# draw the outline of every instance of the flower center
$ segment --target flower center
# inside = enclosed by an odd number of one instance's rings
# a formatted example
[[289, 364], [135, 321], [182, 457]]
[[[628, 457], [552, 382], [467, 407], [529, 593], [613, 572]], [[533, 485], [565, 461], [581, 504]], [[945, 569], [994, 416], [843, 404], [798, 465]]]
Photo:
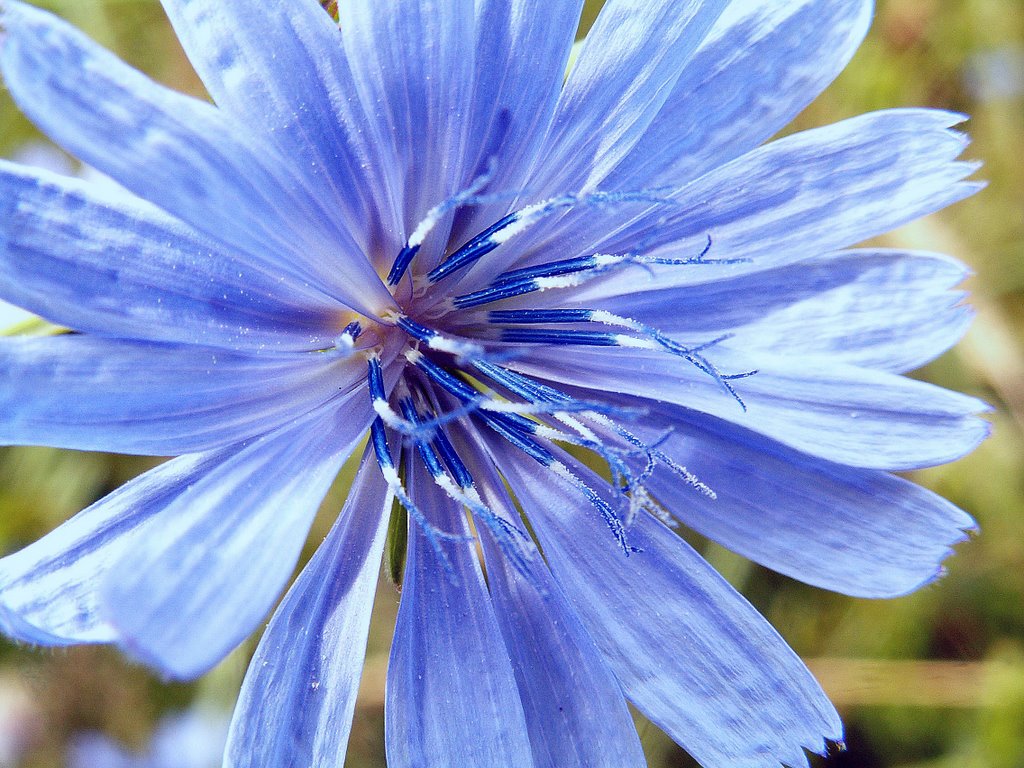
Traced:
[[[370, 432], [377, 460], [392, 492], [444, 560], [442, 541], [452, 536], [431, 525], [429, 510], [420, 509], [405, 488], [399, 466], [416, 458], [449, 497], [469, 510], [478, 524], [487, 525], [514, 563], [527, 556], [522, 529], [501, 518], [483, 503], [464, 455], [476, 449], [472, 429], [479, 425], [537, 462], [540, 467], [579, 489], [603, 518], [625, 554], [632, 552], [626, 532], [638, 513], [665, 514], [643, 487], [657, 465], [668, 467], [698, 492], [713, 497], [715, 492], [657, 448], [660, 441], [644, 442], [620, 423], [637, 412], [614, 402], [585, 399], [516, 370], [516, 362], [538, 346], [627, 347], [668, 353], [709, 376], [743, 408], [743, 401], [730, 382], [753, 374], [721, 374], [704, 354], [726, 337], [688, 346], [641, 322], [597, 308], [534, 308], [521, 306], [532, 294], [573, 288], [633, 265], [692, 265], [724, 262], [708, 259], [711, 238], [702, 252], [688, 259], [659, 258], [637, 252], [593, 254], [535, 264], [501, 272], [476, 289], [458, 293], [452, 286], [484, 257], [554, 214], [576, 207], [659, 201], [650, 193], [564, 194], [508, 213], [451, 252], [429, 271], [418, 272], [412, 267], [429, 234], [454, 209], [486, 200], [477, 194], [487, 180], [478, 180], [470, 188], [431, 210], [398, 253], [386, 280], [394, 292], [405, 285], [408, 298], [399, 310], [384, 317], [389, 343], [375, 345], [368, 351], [368, 389], [376, 415]], [[592, 488], [571, 467], [558, 445], [584, 449], [603, 463], [608, 487]], [[354, 322], [345, 331], [353, 348], [362, 329]]]

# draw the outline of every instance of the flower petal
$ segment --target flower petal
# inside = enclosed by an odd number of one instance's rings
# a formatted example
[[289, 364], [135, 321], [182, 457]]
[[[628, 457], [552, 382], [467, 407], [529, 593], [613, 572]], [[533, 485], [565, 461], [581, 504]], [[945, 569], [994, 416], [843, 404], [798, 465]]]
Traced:
[[331, 399], [351, 397], [352, 388], [365, 379], [365, 362], [355, 357], [344, 358], [341, 353], [308, 353], [245, 355], [209, 348], [110, 340], [87, 336], [70, 335], [45, 338], [0, 338], [0, 445], [46, 445], [76, 449], [159, 455], [191, 453], [239, 442], [289, 422]]
[[491, 186], [497, 189], [516, 189], [520, 183], [525, 164], [532, 162], [552, 120], [584, 0], [481, 0], [477, 14], [475, 87], [471, 136], [478, 137], [479, 160], [466, 168], [471, 171], [484, 165], [500, 146], [500, 158]]
[[360, 99], [383, 158], [378, 174], [393, 174], [393, 178], [370, 182], [391, 191], [403, 231], [402, 241], [433, 206], [462, 188], [465, 175], [473, 171], [464, 167], [467, 157], [479, 149], [470, 145], [475, 49], [475, 17], [473, 0], [416, 0], [382, 3], [371, 0], [349, 0], [338, 4], [341, 33], [356, 92], [352, 96]]
[[163, 0], [163, 5], [188, 56], [217, 105], [277, 149], [321, 196], [329, 196], [326, 209], [344, 217], [348, 229], [366, 253], [373, 243], [364, 233], [380, 224], [373, 219], [388, 201], [366, 177], [377, 163], [364, 134], [370, 120], [349, 100], [355, 89], [338, 28], [316, 0], [295, 0], [273, 3], [243, 0], [227, 3], [216, 0]]
[[940, 111], [907, 109], [876, 112], [790, 136], [749, 153], [706, 175], [675, 195], [683, 210], [671, 213], [650, 248], [666, 245], [658, 254], [695, 255], [703, 249], [709, 234], [713, 241], [710, 259], [746, 258], [751, 262], [717, 267], [669, 268], [669, 284], [700, 283], [727, 274], [754, 271], [791, 262], [797, 257], [832, 251], [883, 233], [973, 194], [980, 187], [960, 181], [976, 169], [974, 164], [954, 161], [967, 145], [967, 138], [949, 128], [963, 120], [962, 116]]
[[59, 325], [81, 331], [155, 341], [255, 349], [326, 349], [340, 332], [341, 306], [292, 281], [228, 256], [196, 232], [136, 198], [113, 194], [81, 181], [0, 161], [0, 295]]
[[730, 334], [729, 346], [759, 354], [763, 352], [785, 356], [826, 355], [846, 364], [903, 372], [922, 366], [949, 348], [964, 334], [972, 316], [970, 308], [960, 303], [966, 294], [951, 289], [970, 275], [968, 270], [956, 260], [938, 254], [889, 250], [853, 250], [802, 261], [778, 269], [700, 285], [615, 296], [601, 302], [601, 308], [639, 320], [689, 344]]
[[[509, 452], [502, 470], [533, 523], [553, 573], [615, 673], [629, 699], [706, 767], [807, 765], [802, 748], [822, 753], [827, 739], [841, 738], [839, 717], [807, 669], [766, 621], [678, 536], [644, 513], [629, 530], [629, 543], [641, 550], [625, 556], [600, 516], [578, 489], [571, 489], [560, 479], [538, 485], [535, 470], [526, 456]], [[599, 489], [604, 482], [566, 456], [577, 475]]]
[[228, 118], [212, 106], [164, 88], [134, 70], [56, 17], [15, 0], [7, 1], [0, 16], [5, 35], [0, 50], [0, 68], [16, 102], [46, 133], [76, 156], [110, 176], [131, 191], [181, 218], [231, 250], [240, 248], [253, 261], [269, 265], [286, 274], [313, 281], [348, 306], [372, 312], [392, 305], [390, 295], [358, 246], [305, 185], [296, 180], [285, 163], [265, 147], [243, 135]]
[[989, 410], [981, 400], [893, 374], [840, 364], [829, 358], [770, 358], [740, 355], [722, 345], [704, 354], [725, 376], [755, 370], [755, 374], [732, 382], [743, 405], [726, 392], [719, 381], [677, 356], [641, 350], [607, 349], [579, 349], [569, 360], [559, 348], [536, 349], [511, 365], [527, 373], [601, 392], [613, 391], [676, 405], [710, 414], [767, 436], [793, 448], [827, 460], [858, 467], [893, 470], [913, 469], [956, 460], [972, 450], [989, 434], [988, 424], [973, 414]]
[[[537, 768], [558, 768], [575, 765], [597, 768], [625, 768], [646, 765], [641, 745], [620, 688], [591, 639], [547, 569], [539, 554], [521, 564], [528, 569], [524, 574], [509, 560], [486, 527], [478, 527], [487, 569], [488, 585], [496, 614], [516, 676]], [[517, 512], [493, 466], [477, 460], [473, 475], [488, 506], [524, 534]], [[499, 467], [505, 462], [501, 453], [495, 459]]]
[[392, 501], [381, 474], [372, 457], [364, 457], [343, 510], [332, 529], [278, 607], [252, 659], [236, 707], [225, 758], [225, 768], [274, 766], [278, 768], [326, 768], [343, 764], [363, 662], [370, 616]]
[[363, 434], [372, 417], [368, 402], [351, 409], [331, 408], [272, 434], [258, 438], [224, 462], [216, 474], [193, 483], [165, 509], [159, 528], [132, 546], [103, 577], [101, 588], [103, 613], [118, 632], [118, 642], [126, 652], [176, 679], [192, 679], [208, 671], [259, 625], [291, 576], [316, 511], [345, 459]]
[[169, 461], [129, 482], [24, 549], [0, 559], [0, 632], [19, 641], [40, 645], [65, 645], [115, 641], [117, 632], [101, 617], [97, 584], [116, 561], [150, 531], [147, 525], [193, 482], [215, 474], [234, 449], [215, 453], [184, 456]]
[[760, 145], [783, 128], [842, 71], [866, 34], [874, 8], [871, 0], [776, 0], [772, 2], [732, 1], [681, 74], [665, 104], [637, 145], [608, 181], [606, 189], [637, 189], [676, 185], [692, 180]]
[[67, 768], [138, 768], [136, 757], [106, 735], [96, 732], [74, 734], [68, 749]]
[[659, 409], [657, 423], [651, 422], [650, 435], [663, 434], [666, 423], [673, 429], [659, 447], [716, 492], [713, 499], [682, 487], [677, 476], [664, 469], [657, 470], [646, 485], [675, 517], [692, 529], [761, 564], [809, 584], [860, 597], [893, 597], [911, 592], [941, 575], [941, 563], [975, 526], [971, 517], [940, 497], [901, 478], [877, 471], [857, 469], [821, 461], [729, 424], [684, 409]]
[[[464, 166], [468, 177], [489, 173], [488, 189], [511, 193], [525, 191], [524, 179], [548, 133], [565, 77], [566, 68], [579, 22], [583, 0], [481, 0], [477, 3], [475, 63], [468, 163]], [[502, 199], [497, 202], [463, 209], [456, 218], [452, 240], [463, 243], [504, 216], [509, 211], [509, 199]]]
[[[708, 173], [670, 195], [672, 201], [656, 205], [618, 225], [600, 228], [597, 235], [578, 226], [567, 227], [542, 246], [523, 253], [515, 265], [525, 266], [583, 253], [633, 253], [639, 248], [647, 256], [693, 260], [713, 241], [705, 263], [669, 266], [651, 265], [641, 284], [634, 271], [615, 273], [572, 292], [573, 299], [591, 302], [609, 296], [705, 283], [775, 268], [844, 248], [884, 233], [975, 193], [982, 185], [962, 180], [977, 168], [975, 164], [956, 161], [968, 140], [950, 127], [964, 120], [963, 116], [936, 110], [904, 109], [872, 113], [774, 141]], [[713, 260], [741, 260], [716, 264]]]
[[553, 193], [595, 188], [633, 150], [657, 115], [685, 66], [727, 4], [724, 0], [609, 0], [603, 7], [567, 79], [557, 107], [552, 130], [538, 156], [544, 162], [531, 177], [530, 187]]
[[[437, 765], [482, 768], [533, 765], [530, 743], [515, 678], [471, 541], [439, 541], [439, 546], [448, 558], [447, 566], [430, 545], [422, 529], [410, 521], [409, 544], [404, 583], [387, 676], [385, 723], [388, 765], [395, 767]], [[443, 531], [468, 536], [464, 514], [435, 486], [426, 471], [418, 464], [409, 468], [410, 493], [421, 509], [429, 510], [431, 522]]]

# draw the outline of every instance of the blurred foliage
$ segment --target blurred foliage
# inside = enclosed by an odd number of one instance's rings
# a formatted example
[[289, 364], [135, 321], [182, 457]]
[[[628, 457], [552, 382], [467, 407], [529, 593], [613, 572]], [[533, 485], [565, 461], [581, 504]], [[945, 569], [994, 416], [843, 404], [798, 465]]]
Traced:
[[[971, 264], [977, 274], [969, 283], [979, 318], [964, 343], [918, 375], [981, 396], [993, 405], [994, 436], [971, 456], [955, 464], [919, 473], [915, 477], [976, 516], [983, 534], [958, 548], [945, 579], [909, 597], [891, 601], [854, 600], [807, 587], [759, 568], [713, 545], [706, 546], [707, 557], [740, 588], [809, 662], [844, 713], [848, 750], [814, 764], [842, 768], [1018, 768], [1024, 765], [1024, 346], [1024, 6], [1019, 0], [880, 0], [872, 32], [849, 68], [799, 119], [793, 129], [815, 126], [874, 109], [917, 104], [959, 110], [972, 117], [966, 126], [974, 141], [967, 155], [983, 160], [987, 190], [968, 201], [884, 238], [887, 244], [953, 253]], [[129, 745], [142, 745], [164, 711], [184, 707], [195, 698], [229, 709], [255, 641], [251, 639], [209, 676], [195, 685], [165, 685], [107, 648], [83, 648], [44, 653], [0, 642], [0, 768], [10, 765], [10, 742], [28, 747], [22, 766], [40, 768], [62, 765], [65, 741], [75, 732], [98, 729]], [[32, 541], [88, 503], [153, 464], [153, 460], [35, 449], [0, 449], [0, 551], [10, 551]], [[41, 1], [161, 81], [200, 97], [204, 92], [168, 28], [160, 5], [150, 0]], [[378, 597], [364, 679], [347, 764], [354, 767], [383, 766], [383, 675], [398, 595], [386, 585]], [[0, 91], [0, 153], [8, 157], [39, 136]], [[677, 747], [638, 716], [638, 724], [653, 768], [693, 765]], [[310, 547], [321, 540], [343, 500], [347, 477], [340, 478], [315, 526]], [[599, 3], [588, 2], [585, 25], [591, 22]]]

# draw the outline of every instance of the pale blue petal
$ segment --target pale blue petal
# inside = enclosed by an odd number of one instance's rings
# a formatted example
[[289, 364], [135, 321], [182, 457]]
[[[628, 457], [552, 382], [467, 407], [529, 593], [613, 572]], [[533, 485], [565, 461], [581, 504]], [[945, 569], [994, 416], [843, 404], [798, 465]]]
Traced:
[[351, 95], [356, 91], [337, 27], [316, 0], [291, 0], [284, 2], [201, 0], [163, 0], [163, 5], [190, 60], [217, 105], [237, 121], [275, 147], [306, 179], [306, 183], [324, 198], [326, 211], [343, 218], [351, 234], [364, 250], [374, 246], [373, 233], [379, 229], [378, 209], [389, 200], [373, 179], [377, 159], [364, 134], [369, 121]]
[[633, 151], [607, 182], [608, 189], [638, 189], [682, 184], [751, 150], [781, 130], [839, 74], [857, 49], [870, 24], [873, 9], [871, 0], [774, 0], [771, 4], [754, 0], [732, 0], [684, 70], [667, 101]]
[[[962, 264], [933, 254], [890, 252], [854, 252], [834, 257], [810, 260], [797, 266], [809, 272], [808, 278], [829, 274], [853, 276], [853, 281], [827, 289], [823, 284], [818, 294], [771, 313], [767, 311], [755, 322], [732, 330], [731, 347], [761, 351], [784, 356], [829, 356], [841, 363], [902, 373], [919, 367], [938, 357], [962, 338], [973, 318], [973, 311], [964, 303], [966, 292], [950, 290], [970, 274]], [[762, 275], [760, 295], [764, 296], [776, 286]]]
[[[599, 514], [579, 491], [554, 478], [539, 485], [532, 459], [506, 451], [503, 472], [534, 525], [552, 571], [617, 676], [629, 700], [707, 768], [777, 768], [779, 762], [792, 766], [807, 765], [803, 749], [823, 753], [826, 739], [841, 739], [839, 716], [806, 668], [762, 617], [678, 536], [644, 513], [628, 531], [629, 543], [641, 551], [625, 555]], [[574, 462], [574, 471], [596, 488], [604, 481]]]
[[477, 4], [475, 84], [471, 136], [478, 137], [479, 151], [478, 161], [469, 170], [482, 169], [493, 154], [498, 160], [491, 185], [495, 189], [515, 189], [521, 179], [524, 164], [532, 162], [550, 124], [563, 83], [565, 70], [584, 0], [479, 0]]
[[821, 461], [729, 424], [682, 409], [658, 409], [658, 419], [648, 423], [650, 437], [663, 435], [667, 424], [673, 430], [659, 447], [714, 491], [714, 499], [688, 488], [676, 475], [663, 468], [656, 471], [646, 485], [675, 517], [692, 529], [761, 564], [809, 584], [860, 597], [893, 597], [911, 592], [941, 575], [941, 562], [952, 553], [952, 546], [967, 539], [965, 532], [975, 528], [970, 516], [935, 494], [898, 477], [874, 470], [864, 470]]
[[164, 88], [128, 66], [65, 23], [45, 12], [11, 0], [3, 8], [4, 43], [0, 48], [0, 66], [7, 86], [23, 111], [50, 136], [77, 157], [109, 175], [131, 191], [179, 217], [230, 249], [239, 248], [252, 260], [275, 267], [279, 272], [311, 280], [333, 297], [357, 309], [382, 310], [393, 301], [359, 247], [308, 187], [294, 177], [287, 164], [268, 148], [240, 132], [226, 116], [212, 106]]
[[727, 3], [723, 0], [610, 0], [604, 6], [567, 79], [557, 106], [551, 133], [537, 156], [540, 162], [528, 185], [547, 194], [596, 188], [636, 146], [667, 99], [680, 74]]
[[[419, 527], [411, 521], [404, 583], [388, 669], [385, 712], [385, 727], [388, 765], [392, 768], [409, 768], [421, 766], [456, 766], [474, 768], [533, 765], [531, 747], [513, 670], [497, 623], [473, 544], [468, 541], [440, 541], [449, 562], [447, 569]], [[415, 458], [409, 467], [410, 491], [419, 508], [429, 511], [431, 521], [437, 528], [458, 535], [469, 535], [464, 515], [435, 485]]]
[[106, 735], [93, 732], [73, 736], [69, 747], [66, 768], [211, 768], [220, 765], [227, 723], [219, 712], [206, 712], [197, 709], [167, 716], [159, 722], [148, 747], [144, 750], [128, 749]]
[[[563, 84], [566, 67], [578, 26], [583, 0], [479, 0], [476, 4], [476, 42], [473, 93], [469, 132], [471, 139], [465, 182], [484, 172], [491, 174], [487, 189], [507, 193], [524, 192], [524, 176], [533, 165], [539, 149], [546, 137]], [[457, 220], [453, 240], [463, 242], [500, 219], [508, 211], [509, 201], [463, 209]]]
[[698, 283], [731, 274], [755, 271], [855, 244], [949, 205], [977, 191], [978, 185], [961, 181], [976, 170], [976, 164], [955, 161], [967, 145], [966, 136], [950, 129], [964, 117], [937, 110], [907, 110], [876, 112], [784, 138], [745, 155], [697, 180], [674, 195], [682, 210], [659, 211], [669, 215], [650, 247], [657, 255], [692, 257], [701, 251], [710, 235], [713, 244], [708, 259], [750, 259], [745, 263], [717, 267], [668, 268], [665, 276], [670, 284]]
[[517, 261], [519, 267], [582, 253], [627, 253], [639, 248], [650, 256], [694, 260], [712, 240], [707, 260], [743, 260], [729, 265], [712, 263], [651, 267], [650, 272], [623, 271], [574, 292], [576, 299], [589, 301], [631, 292], [699, 284], [775, 268], [854, 245], [949, 205], [978, 191], [980, 184], [962, 181], [977, 168], [975, 164], [955, 161], [967, 144], [966, 137], [950, 128], [964, 117], [939, 110], [905, 110], [872, 113], [781, 139], [742, 156], [670, 194], [673, 202], [659, 204], [617, 226], [605, 226], [585, 238], [577, 227], [562, 233]]
[[145, 768], [139, 756], [132, 754], [108, 737], [99, 733], [89, 733], [72, 736], [68, 751], [67, 768]]
[[365, 362], [355, 357], [343, 358], [339, 353], [296, 353], [241, 355], [214, 348], [109, 340], [87, 336], [70, 335], [45, 338], [0, 338], [0, 445], [46, 445], [76, 449], [157, 455], [173, 455], [205, 450], [238, 442], [285, 424], [332, 399], [347, 396], [365, 379]]
[[703, 353], [722, 374], [757, 373], [731, 382], [744, 406], [714, 378], [683, 359], [667, 353], [620, 349], [580, 349], [568, 358], [560, 348], [539, 348], [512, 364], [524, 372], [603, 393], [613, 391], [678, 405], [722, 418], [820, 458], [859, 467], [892, 470], [912, 469], [953, 461], [974, 449], [989, 433], [989, 424], [974, 415], [989, 409], [977, 399], [894, 374], [845, 365], [827, 357], [785, 358], [741, 355], [722, 345]]
[[122, 555], [152, 530], [148, 523], [161, 512], [192, 483], [215, 474], [235, 449], [210, 454], [183, 456], [169, 461], [129, 482], [29, 546], [0, 560], [0, 630], [13, 639], [38, 645], [63, 645], [114, 641], [117, 634], [101, 614], [97, 586], [103, 576]]
[[692, 343], [731, 334], [730, 346], [760, 354], [830, 356], [842, 363], [899, 372], [911, 370], [929, 362], [960, 339], [974, 314], [963, 303], [965, 292], [952, 290], [970, 274], [964, 265], [948, 257], [930, 253], [889, 250], [855, 250], [809, 259], [779, 269], [698, 285], [620, 295], [601, 301], [601, 308], [645, 322], [685, 342]]
[[[513, 564], [485, 526], [480, 531], [491, 597], [517, 680], [536, 768], [559, 768], [576, 765], [591, 768], [642, 768], [647, 764], [633, 722], [618, 684], [535, 549], [534, 558], [519, 566]], [[488, 506], [524, 534], [517, 512], [493, 466], [480, 461], [474, 462], [474, 477]], [[499, 468], [504, 461], [504, 451], [493, 457]]]
[[194, 482], [167, 507], [158, 534], [143, 537], [106, 572], [100, 585], [103, 613], [118, 633], [118, 644], [128, 653], [174, 679], [192, 679], [208, 671], [260, 624], [291, 576], [315, 514], [343, 462], [370, 423], [370, 404], [361, 402], [348, 409], [329, 408], [284, 429], [252, 441], [223, 464], [215, 475]]
[[358, 98], [367, 115], [367, 129], [373, 131], [381, 165], [367, 172], [375, 174], [368, 182], [393, 194], [392, 209], [399, 213], [398, 225], [404, 229], [400, 243], [430, 208], [459, 190], [466, 175], [474, 170], [465, 168], [466, 158], [479, 150], [470, 134], [475, 58], [475, 13], [473, 0], [415, 0], [381, 3], [376, 0], [347, 0], [338, 4], [341, 32], [356, 91], [348, 97]]
[[190, 228], [140, 200], [73, 179], [0, 161], [0, 296], [60, 325], [86, 332], [156, 341], [251, 349], [315, 349], [328, 347], [340, 331], [341, 306], [297, 283], [229, 255]]
[[159, 724], [153, 735], [149, 755], [152, 764], [146, 768], [214, 768], [221, 764], [228, 727], [228, 721], [223, 712], [204, 709], [200, 705], [187, 711], [166, 716]]
[[225, 759], [225, 768], [334, 768], [344, 761], [363, 662], [370, 616], [392, 501], [375, 460], [365, 456], [340, 516], [274, 614], [250, 664], [235, 711]]

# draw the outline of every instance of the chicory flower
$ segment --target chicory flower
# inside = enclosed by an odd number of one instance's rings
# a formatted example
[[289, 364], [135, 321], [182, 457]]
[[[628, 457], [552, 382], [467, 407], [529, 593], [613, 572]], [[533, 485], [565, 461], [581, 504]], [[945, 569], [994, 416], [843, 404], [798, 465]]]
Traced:
[[767, 143], [842, 70], [867, 29], [873, 7], [864, 0], [609, 0], [566, 75], [582, 0], [346, 0], [333, 20], [314, 0], [162, 0], [212, 104], [155, 84], [49, 14], [14, 0], [0, 0], [0, 70], [18, 105], [59, 144], [124, 187], [121, 191], [6, 162], [0, 165], [0, 296], [74, 332], [47, 338], [7, 338], [0, 346], [0, 442], [176, 457], [112, 493], [34, 544], [0, 561], [0, 626], [9, 637], [35, 644], [113, 643], [173, 679], [201, 676], [262, 623], [291, 576], [315, 513], [342, 464], [370, 436], [345, 509], [272, 617], [245, 680], [227, 746], [225, 766], [331, 766], [343, 763], [382, 550], [407, 535], [403, 586], [387, 681], [387, 753], [391, 766], [642, 766], [627, 699], [707, 767], [798, 765], [842, 736], [838, 716], [808, 671], [767, 622], [671, 529], [677, 521], [778, 572], [851, 596], [898, 596], [930, 581], [973, 521], [946, 501], [890, 473], [957, 459], [985, 438], [980, 401], [901, 376], [952, 346], [971, 319], [955, 288], [966, 269], [943, 255], [853, 246], [974, 193], [957, 114], [913, 108], [878, 112]]
[[227, 719], [218, 713], [198, 708], [165, 715], [158, 724], [146, 749], [142, 751], [130, 750], [100, 732], [84, 732], [73, 737], [67, 760], [68, 768], [215, 768], [220, 765], [228, 726]]

